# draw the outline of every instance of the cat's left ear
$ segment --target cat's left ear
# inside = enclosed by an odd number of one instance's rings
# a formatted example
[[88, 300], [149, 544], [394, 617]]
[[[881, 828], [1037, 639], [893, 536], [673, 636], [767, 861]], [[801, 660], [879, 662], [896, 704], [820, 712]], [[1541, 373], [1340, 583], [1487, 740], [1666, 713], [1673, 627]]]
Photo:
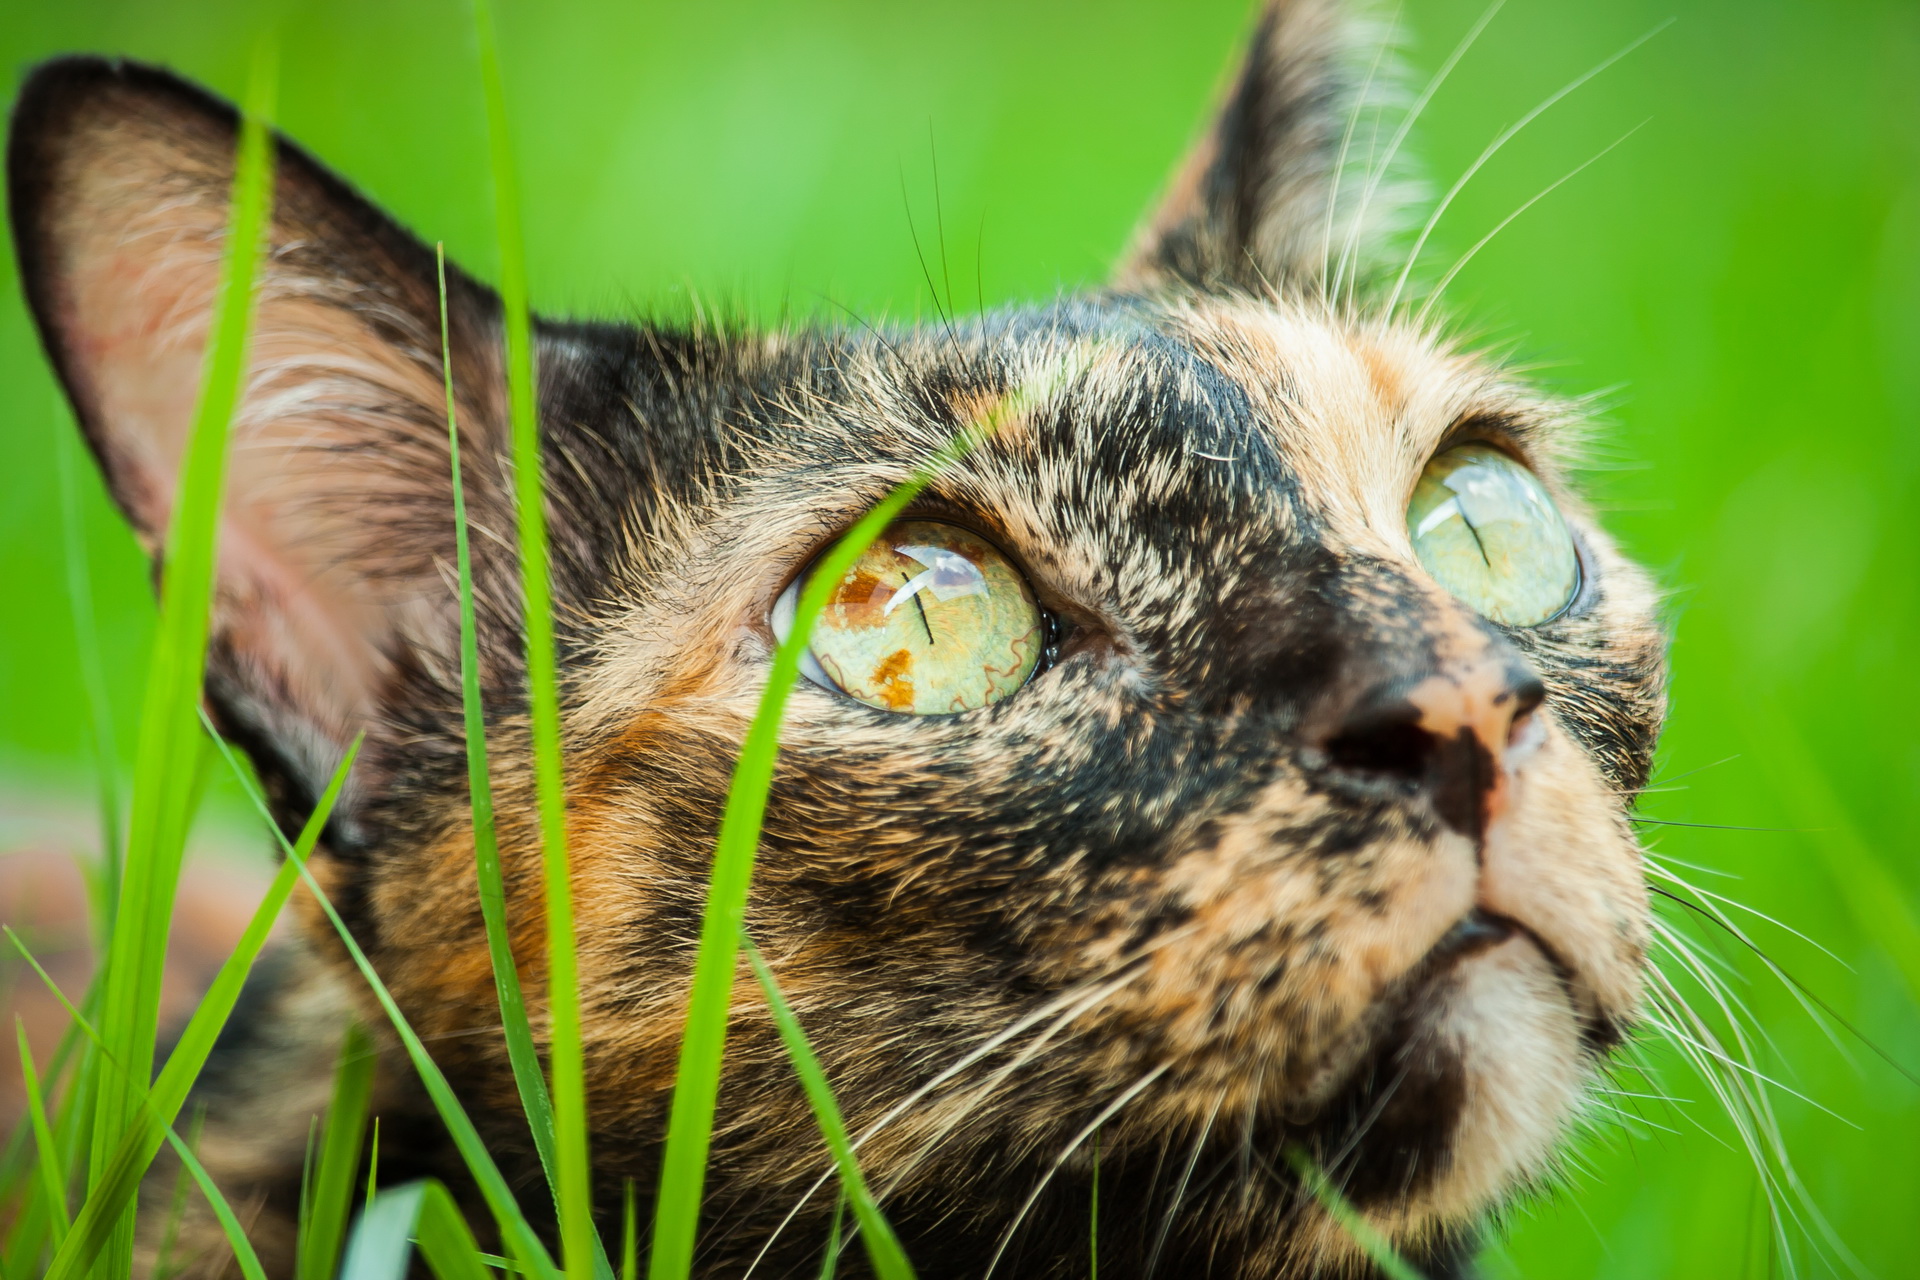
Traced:
[[1343, 246], [1348, 225], [1337, 209], [1330, 235], [1329, 212], [1341, 197], [1335, 177], [1340, 147], [1356, 97], [1356, 63], [1364, 71], [1354, 27], [1335, 0], [1269, 0], [1259, 18], [1250, 49], [1207, 133], [1177, 169], [1162, 203], [1141, 228], [1115, 275], [1115, 287], [1128, 292], [1179, 290], [1313, 292]]
[[[448, 579], [454, 546], [435, 254], [303, 152], [277, 144], [272, 217], [253, 310], [246, 384], [230, 435], [206, 690], [221, 727], [248, 748], [288, 822], [297, 825], [358, 732], [369, 736], [335, 821], [351, 827], [366, 802], [424, 757], [432, 707], [458, 704], [457, 601]], [[49, 353], [114, 496], [151, 554], [163, 548], [189, 438], [227, 233], [237, 118], [230, 106], [157, 68], [76, 57], [43, 65], [26, 82], [14, 114], [8, 152], [9, 207], [25, 292]], [[484, 289], [450, 268], [447, 298], [470, 514], [477, 530], [511, 530], [496, 300]], [[493, 537], [474, 542], [485, 651], [513, 657], [515, 592]]]

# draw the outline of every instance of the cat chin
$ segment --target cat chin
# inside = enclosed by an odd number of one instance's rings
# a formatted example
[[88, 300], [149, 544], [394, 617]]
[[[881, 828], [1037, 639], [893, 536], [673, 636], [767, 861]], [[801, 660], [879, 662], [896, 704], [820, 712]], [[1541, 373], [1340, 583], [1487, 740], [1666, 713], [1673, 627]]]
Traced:
[[1544, 1173], [1579, 1107], [1589, 1070], [1590, 1055], [1583, 1051], [1583, 1016], [1560, 963], [1528, 934], [1521, 932], [1464, 958], [1431, 989], [1434, 998], [1416, 1049], [1445, 1064], [1458, 1081], [1455, 1120], [1441, 1161], [1441, 1174], [1404, 1211], [1415, 1217], [1452, 1221], [1481, 1214], [1517, 1186]]
[[1285, 1118], [1273, 1141], [1318, 1152], [1346, 1197], [1382, 1230], [1397, 1238], [1422, 1239], [1438, 1228], [1469, 1223], [1548, 1168], [1558, 1144], [1576, 1115], [1593, 1056], [1578, 995], [1559, 961], [1528, 932], [1500, 924], [1461, 931], [1459, 940], [1444, 943], [1378, 1022], [1324, 1060], [1307, 1092], [1295, 1092], [1280, 1107]]
[[[1576, 1116], [1590, 1071], [1576, 1000], [1555, 957], [1522, 930], [1435, 968], [1428, 979], [1411, 990], [1394, 1029], [1402, 1038], [1378, 1048], [1327, 1109], [1350, 1119], [1338, 1128], [1321, 1121], [1316, 1138], [1328, 1150], [1347, 1153], [1331, 1178], [1377, 1231], [1414, 1255], [1471, 1236], [1489, 1211], [1549, 1171], [1558, 1145]], [[1294, 1254], [1312, 1275], [1373, 1274], [1349, 1229], [1324, 1212], [1303, 1225]], [[1364, 1115], [1358, 1138], [1350, 1117]]]

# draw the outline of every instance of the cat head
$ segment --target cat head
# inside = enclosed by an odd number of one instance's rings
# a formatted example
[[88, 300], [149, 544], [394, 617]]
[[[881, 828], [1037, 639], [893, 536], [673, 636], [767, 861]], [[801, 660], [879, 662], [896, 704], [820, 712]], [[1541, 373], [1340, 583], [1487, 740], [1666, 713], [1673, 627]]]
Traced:
[[[924, 1274], [1052, 1274], [1083, 1248], [1096, 1128], [1104, 1238], [1124, 1273], [1290, 1275], [1359, 1268], [1358, 1248], [1301, 1186], [1302, 1155], [1405, 1250], [1437, 1260], [1504, 1196], [1547, 1171], [1594, 1071], [1635, 1020], [1649, 925], [1639, 852], [1626, 819], [1663, 715], [1663, 651], [1650, 585], [1595, 525], [1567, 482], [1576, 410], [1353, 288], [1368, 182], [1339, 172], [1361, 54], [1329, 5], [1281, 0], [1267, 9], [1222, 110], [1106, 289], [934, 329], [727, 331], [656, 324], [538, 324], [539, 401], [562, 668], [569, 826], [601, 1208], [656, 1168], [719, 810], [794, 590], [825, 546], [971, 423], [999, 419], [837, 588], [788, 711], [747, 923], [821, 1052], [875, 1185]], [[221, 727], [249, 750], [285, 823], [300, 822], [356, 733], [367, 743], [317, 859], [331, 893], [414, 1022], [505, 1147], [518, 1131], [474, 887], [460, 702], [452, 513], [434, 254], [296, 147], [281, 141], [246, 394], [234, 425], [207, 696]], [[157, 69], [79, 58], [41, 68], [17, 107], [8, 162], [12, 219], [29, 302], [112, 491], [150, 551], [164, 538], [219, 274], [236, 127], [231, 109]], [[513, 928], [539, 1019], [542, 930], [498, 301], [455, 268], [446, 288], [491, 744]], [[831, 1207], [817, 1133], [755, 991], [739, 992], [702, 1242], [723, 1271], [768, 1248], [781, 1274], [816, 1254]]]

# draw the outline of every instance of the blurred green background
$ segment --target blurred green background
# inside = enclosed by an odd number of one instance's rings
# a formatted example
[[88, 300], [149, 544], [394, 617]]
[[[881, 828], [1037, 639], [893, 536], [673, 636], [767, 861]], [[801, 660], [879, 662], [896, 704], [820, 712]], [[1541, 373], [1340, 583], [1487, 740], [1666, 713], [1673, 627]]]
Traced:
[[[1809, 936], [1750, 918], [1756, 943], [1860, 1032], [1822, 1029], [1781, 982], [1723, 937], [1718, 944], [1759, 1027], [1758, 1065], [1807, 1100], [1776, 1094], [1779, 1126], [1808, 1197], [1867, 1271], [1887, 1278], [1920, 1273], [1920, 1093], [1879, 1055], [1920, 1072], [1920, 875], [1911, 842], [1920, 808], [1920, 178], [1920, 7], [1911, 0], [1510, 0], [1432, 103], [1413, 138], [1431, 181], [1443, 189], [1500, 129], [1595, 63], [1672, 17], [1673, 25], [1535, 122], [1466, 188], [1427, 256], [1435, 274], [1522, 202], [1637, 124], [1647, 127], [1517, 220], [1460, 277], [1451, 298], [1470, 330], [1516, 352], [1558, 390], [1605, 393], [1590, 484], [1611, 528], [1669, 587], [1677, 673], [1659, 791], [1645, 802], [1650, 842], [1700, 880]], [[963, 311], [1096, 283], [1199, 121], [1249, 18], [1247, 0], [976, 0], [963, 4], [709, 0], [699, 4], [503, 1], [503, 48], [522, 161], [536, 305], [615, 316], [714, 308], [759, 318], [922, 313], [930, 300], [909, 221], [935, 258], [940, 235]], [[239, 0], [15, 0], [0, 23], [0, 73], [67, 49], [118, 52], [162, 62], [234, 95], [259, 32], [282, 31], [281, 120], [287, 131], [481, 275], [493, 274], [480, 104], [465, 8], [454, 0], [339, 0], [306, 6]], [[1675, 1104], [1619, 1099], [1645, 1120], [1598, 1123], [1565, 1187], [1517, 1210], [1488, 1270], [1503, 1277], [1784, 1275], [1751, 1161], [1705, 1085], [1652, 1050]], [[67, 593], [56, 464], [73, 442], [24, 313], [10, 256], [0, 268], [0, 770], [0, 838], [51, 808], [90, 809], [86, 716]], [[129, 738], [152, 617], [144, 567], [89, 468], [79, 484], [110, 696]], [[1475, 21], [1483, 0], [1407, 0], [1401, 16], [1416, 84]], [[1804, 1275], [1827, 1272], [1803, 1229], [1789, 1227]]]

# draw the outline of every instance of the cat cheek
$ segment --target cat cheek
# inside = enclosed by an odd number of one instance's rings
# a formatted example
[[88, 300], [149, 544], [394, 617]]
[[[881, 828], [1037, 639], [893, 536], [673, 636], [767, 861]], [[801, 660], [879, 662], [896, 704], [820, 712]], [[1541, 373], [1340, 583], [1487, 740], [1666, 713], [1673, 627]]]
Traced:
[[1525, 767], [1516, 771], [1514, 804], [1489, 830], [1483, 852], [1478, 904], [1482, 910], [1513, 920], [1533, 935], [1563, 969], [1578, 1010], [1602, 1040], [1610, 1040], [1633, 1016], [1640, 1000], [1649, 908], [1638, 847], [1626, 829], [1611, 794], [1591, 762], [1578, 751], [1562, 729], [1539, 716], [1546, 733]]

